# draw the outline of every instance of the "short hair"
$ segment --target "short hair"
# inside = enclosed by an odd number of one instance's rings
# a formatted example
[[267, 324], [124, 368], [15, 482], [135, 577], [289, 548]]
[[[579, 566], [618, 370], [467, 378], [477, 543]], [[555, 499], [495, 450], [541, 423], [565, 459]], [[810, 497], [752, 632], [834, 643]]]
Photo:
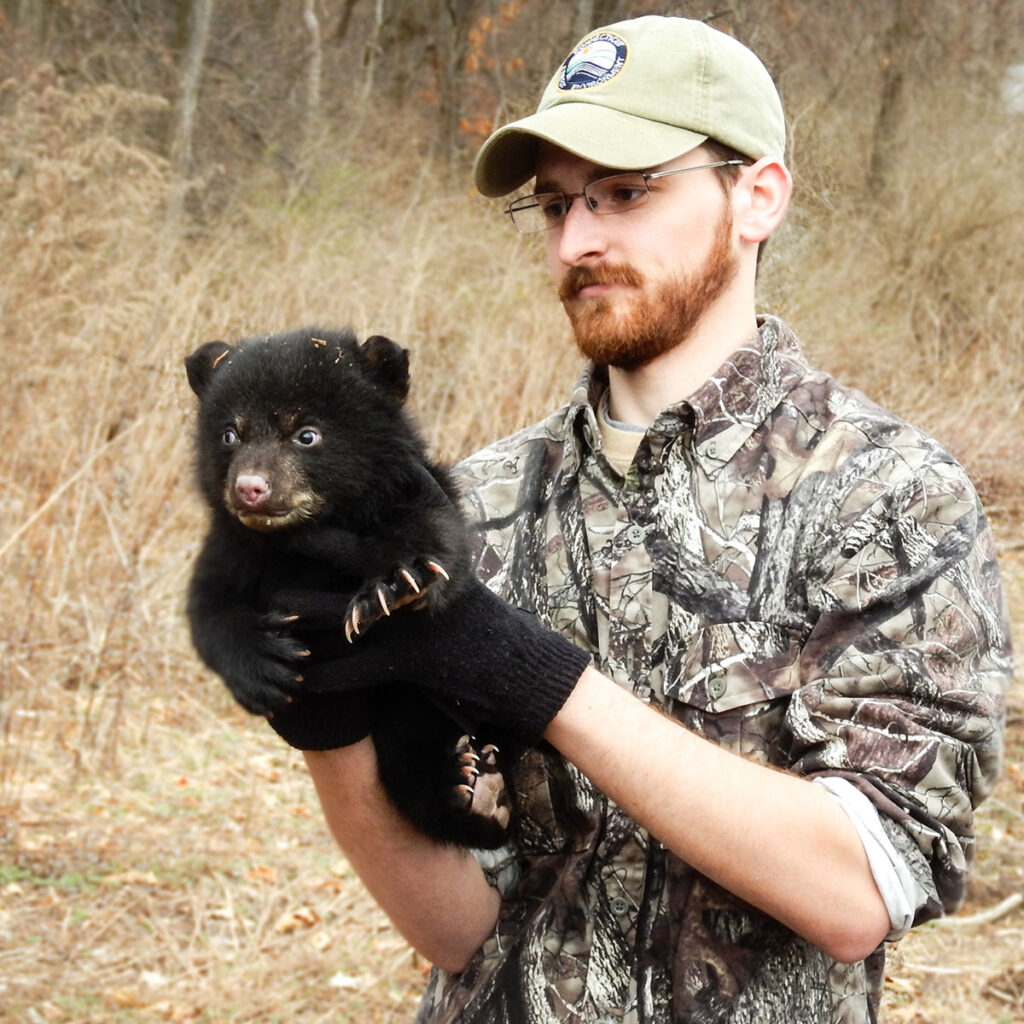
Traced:
[[[727, 145], [709, 137], [702, 146], [709, 151], [714, 161], [732, 161], [739, 160], [748, 165], [753, 162], [752, 158]], [[722, 184], [730, 187], [739, 178], [740, 170], [738, 164], [726, 164], [715, 169], [716, 174]]]
[[[754, 162], [751, 157], [715, 139], [708, 138], [703, 145], [715, 161], [728, 161], [739, 160], [748, 166]], [[727, 195], [739, 177], [741, 168], [736, 164], [727, 164], [713, 169], [723, 190]], [[759, 244], [757, 254], [757, 264], [759, 267], [768, 239], [764, 239]]]

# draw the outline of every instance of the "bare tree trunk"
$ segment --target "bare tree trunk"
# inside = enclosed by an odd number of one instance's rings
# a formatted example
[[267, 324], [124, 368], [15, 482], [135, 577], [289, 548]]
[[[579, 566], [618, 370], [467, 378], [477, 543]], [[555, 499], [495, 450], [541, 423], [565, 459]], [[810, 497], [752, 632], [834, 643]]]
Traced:
[[904, 88], [907, 55], [913, 52], [913, 42], [920, 33], [920, 12], [918, 0], [894, 0], [894, 21], [887, 32], [882, 57], [882, 89], [874, 128], [867, 184], [869, 191], [878, 192], [884, 188], [891, 172], [903, 110], [902, 100]]
[[49, 29], [52, 17], [52, 5], [51, 0], [17, 0], [16, 22], [27, 34], [33, 48], [40, 53], [45, 51], [49, 34]]
[[304, 138], [305, 148], [307, 153], [314, 137], [316, 122], [320, 106], [320, 92], [323, 57], [321, 31], [315, 8], [315, 0], [305, 0], [303, 15], [305, 25], [310, 37], [310, 54], [307, 71], [307, 84]]
[[188, 40], [182, 64], [179, 116], [177, 133], [172, 154], [180, 174], [185, 177], [191, 172], [193, 160], [193, 141], [201, 75], [208, 39], [214, 0], [191, 0], [189, 7], [189, 27]]
[[375, 0], [374, 7], [374, 19], [373, 30], [364, 50], [364, 63], [365, 73], [362, 97], [364, 107], [372, 92], [377, 59], [380, 53], [380, 40], [385, 19], [385, 0]]
[[208, 40], [214, 0], [190, 0], [188, 12], [188, 36], [182, 62], [178, 125], [172, 148], [172, 160], [176, 168], [178, 180], [169, 205], [168, 220], [173, 225], [178, 223], [183, 209], [186, 181], [193, 169], [193, 141], [202, 67]]
[[352, 15], [355, 5], [359, 0], [346, 0], [344, 8], [336, 26], [331, 35], [333, 42], [338, 43], [342, 42], [346, 38], [351, 21]]
[[576, 0], [576, 6], [572, 32], [572, 45], [586, 35], [594, 25], [594, 0]]
[[459, 140], [459, 123], [462, 110], [463, 88], [463, 67], [468, 51], [468, 33], [480, 6], [480, 0], [441, 0], [429, 6], [436, 48], [434, 52], [435, 77], [439, 99], [439, 129], [437, 138], [440, 151], [446, 159], [457, 151]]

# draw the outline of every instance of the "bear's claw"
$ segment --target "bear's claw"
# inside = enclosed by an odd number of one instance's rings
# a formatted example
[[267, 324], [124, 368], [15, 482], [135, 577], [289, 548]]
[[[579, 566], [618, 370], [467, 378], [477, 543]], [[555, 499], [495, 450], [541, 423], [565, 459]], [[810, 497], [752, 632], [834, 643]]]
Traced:
[[490, 819], [501, 829], [507, 828], [510, 818], [510, 810], [504, 777], [497, 765], [498, 748], [490, 743], [477, 750], [475, 737], [465, 734], [456, 743], [455, 751], [461, 780], [454, 788], [456, 800], [466, 813]]
[[397, 609], [410, 605], [418, 608], [425, 600], [427, 590], [450, 580], [450, 575], [441, 563], [431, 558], [423, 558], [410, 565], [399, 565], [389, 577], [372, 581], [364, 587], [352, 598], [345, 616], [344, 625], [346, 639], [351, 643], [382, 618], [388, 617]]

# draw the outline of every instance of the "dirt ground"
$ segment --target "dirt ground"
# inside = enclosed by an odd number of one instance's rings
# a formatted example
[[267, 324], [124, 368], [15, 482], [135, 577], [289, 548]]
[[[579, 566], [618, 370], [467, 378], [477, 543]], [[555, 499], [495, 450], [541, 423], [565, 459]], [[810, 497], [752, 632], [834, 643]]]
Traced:
[[[0, 1015], [3, 1024], [151, 1022], [395, 1022], [411, 1020], [428, 966], [407, 948], [363, 890], [325, 832], [302, 759], [239, 710], [196, 669], [193, 690], [139, 705], [143, 691], [120, 693], [118, 713], [144, 725], [122, 733], [116, 751], [86, 745], [70, 723], [38, 712], [20, 734], [24, 757], [0, 791]], [[967, 903], [958, 916], [914, 931], [890, 955], [883, 1024], [998, 1024], [1024, 1020], [1024, 740], [1024, 685], [1019, 678], [1009, 700], [1005, 769], [994, 795], [980, 809], [978, 853]], [[1024, 606], [1024, 551], [1006, 551], [1003, 562], [1020, 648]], [[56, 729], [59, 757], [47, 742]], [[93, 708], [93, 721], [112, 709]]]

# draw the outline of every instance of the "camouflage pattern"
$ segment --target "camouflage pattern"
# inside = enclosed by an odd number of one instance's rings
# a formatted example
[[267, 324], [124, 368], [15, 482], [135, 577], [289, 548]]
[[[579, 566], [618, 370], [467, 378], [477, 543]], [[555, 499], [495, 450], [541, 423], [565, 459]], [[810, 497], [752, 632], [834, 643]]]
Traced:
[[[998, 771], [1004, 694], [1011, 670], [1008, 629], [990, 532], [972, 487], [953, 458], [934, 441], [808, 365], [784, 324], [766, 317], [757, 335], [690, 399], [665, 410], [647, 432], [624, 480], [604, 460], [594, 408], [605, 384], [595, 372], [585, 375], [570, 405], [535, 426], [480, 452], [461, 467], [468, 507], [479, 525], [478, 572], [495, 590], [591, 651], [601, 671], [692, 729], [738, 754], [806, 776], [839, 775], [860, 788], [878, 807], [888, 835], [928, 895], [918, 923], [959, 905], [973, 848], [972, 809], [988, 792]], [[866, 1023], [875, 1020], [883, 973], [883, 951], [852, 967], [834, 962], [783, 927], [693, 871], [630, 820], [549, 746], [526, 754], [517, 779], [518, 819], [499, 882], [504, 898], [497, 929], [461, 976], [434, 973], [418, 1019], [433, 1024], [571, 1024]]]

